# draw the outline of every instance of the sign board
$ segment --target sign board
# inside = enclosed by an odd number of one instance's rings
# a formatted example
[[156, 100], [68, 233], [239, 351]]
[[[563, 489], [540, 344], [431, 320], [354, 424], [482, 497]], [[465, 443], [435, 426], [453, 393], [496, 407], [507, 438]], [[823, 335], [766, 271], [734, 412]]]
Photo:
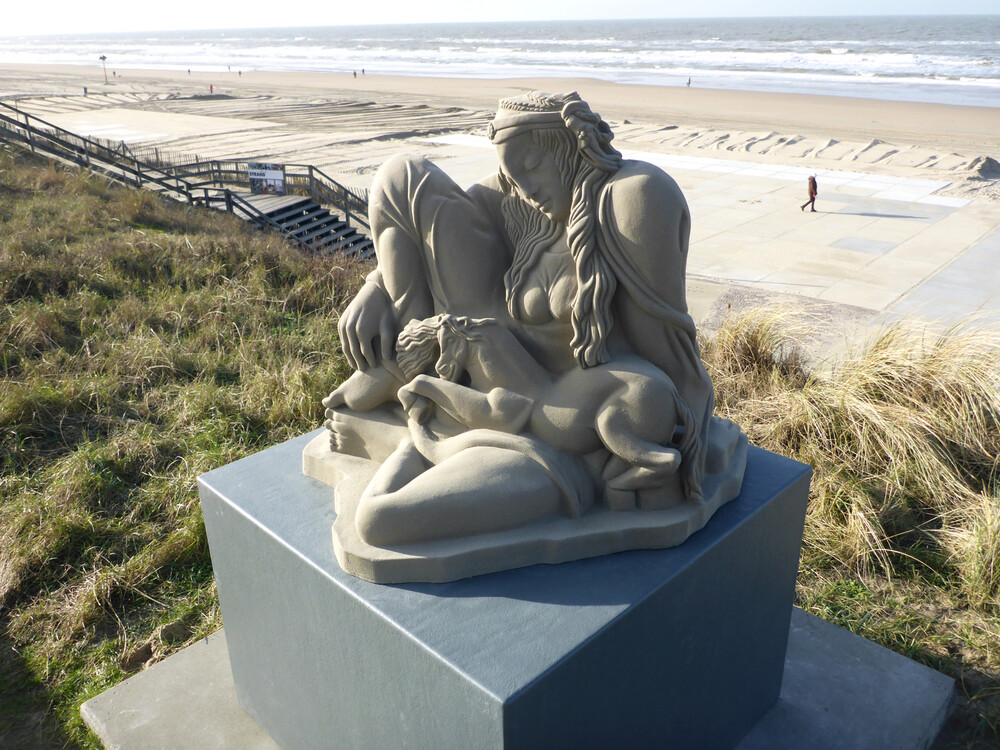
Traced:
[[248, 172], [251, 194], [285, 195], [285, 176], [284, 165], [265, 163], [248, 163]]

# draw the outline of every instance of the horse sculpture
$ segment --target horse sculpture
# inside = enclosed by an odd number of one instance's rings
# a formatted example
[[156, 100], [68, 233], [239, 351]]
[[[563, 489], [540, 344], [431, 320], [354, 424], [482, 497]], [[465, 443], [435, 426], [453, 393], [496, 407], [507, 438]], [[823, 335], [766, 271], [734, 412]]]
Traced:
[[[604, 446], [613, 455], [602, 468], [607, 506], [616, 511], [659, 507], [656, 490], [682, 467], [694, 441], [693, 417], [668, 376], [652, 364], [636, 356], [619, 356], [610, 363], [554, 375], [540, 366], [508, 329], [493, 320], [442, 314], [409, 323], [397, 338], [397, 362], [409, 382], [399, 390], [399, 399], [410, 417], [411, 433], [419, 450], [433, 452], [434, 433], [422, 426], [435, 407], [467, 429], [487, 427], [515, 433], [526, 431], [559, 449], [583, 456]], [[685, 500], [696, 503], [702, 499], [695, 485], [685, 484]], [[432, 365], [437, 377], [425, 373]]]

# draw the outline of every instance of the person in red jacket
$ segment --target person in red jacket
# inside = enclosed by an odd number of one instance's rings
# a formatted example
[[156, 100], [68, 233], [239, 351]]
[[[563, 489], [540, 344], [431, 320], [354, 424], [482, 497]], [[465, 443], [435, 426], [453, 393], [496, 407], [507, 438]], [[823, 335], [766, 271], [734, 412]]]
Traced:
[[815, 205], [815, 200], [818, 194], [817, 183], [815, 175], [813, 175], [808, 178], [808, 190], [809, 200], [800, 207], [800, 210], [804, 210], [807, 205], [812, 205], [811, 211], [816, 212]]

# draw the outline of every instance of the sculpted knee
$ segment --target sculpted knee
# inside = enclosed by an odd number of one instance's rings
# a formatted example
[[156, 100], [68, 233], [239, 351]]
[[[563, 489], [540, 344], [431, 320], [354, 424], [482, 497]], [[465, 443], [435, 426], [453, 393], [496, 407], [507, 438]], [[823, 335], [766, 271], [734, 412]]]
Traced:
[[390, 190], [395, 190], [398, 185], [410, 176], [423, 174], [432, 168], [432, 163], [424, 157], [408, 154], [397, 154], [386, 160], [378, 169], [375, 174], [370, 192], [370, 199], [383, 194]]
[[382, 164], [375, 174], [369, 193], [369, 216], [372, 223], [372, 230], [377, 234], [386, 227], [395, 226], [395, 219], [390, 218], [399, 213], [399, 206], [412, 205], [418, 187], [426, 176], [435, 170], [433, 164], [424, 157], [402, 154], [392, 157]]
[[381, 546], [393, 543], [390, 525], [387, 521], [385, 511], [376, 502], [372, 502], [373, 497], [363, 497], [357, 510], [355, 518], [355, 525], [359, 535], [366, 543], [375, 546]]

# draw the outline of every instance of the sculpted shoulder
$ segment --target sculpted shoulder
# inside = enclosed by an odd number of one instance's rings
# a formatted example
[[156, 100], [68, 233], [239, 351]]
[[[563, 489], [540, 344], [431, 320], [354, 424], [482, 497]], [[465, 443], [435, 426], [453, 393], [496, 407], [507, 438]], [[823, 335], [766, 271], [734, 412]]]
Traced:
[[608, 182], [606, 189], [611, 190], [617, 207], [631, 202], [642, 201], [668, 201], [686, 207], [686, 201], [681, 190], [673, 178], [657, 166], [644, 161], [627, 160], [622, 163], [622, 167]]
[[[658, 167], [647, 162], [627, 160], [619, 171], [609, 180], [604, 189], [604, 199], [613, 211], [618, 234], [642, 245], [658, 238], [661, 243], [665, 232], [676, 237], [678, 225], [689, 226], [688, 207], [682, 191], [672, 177]], [[686, 252], [686, 236], [682, 241]]]

